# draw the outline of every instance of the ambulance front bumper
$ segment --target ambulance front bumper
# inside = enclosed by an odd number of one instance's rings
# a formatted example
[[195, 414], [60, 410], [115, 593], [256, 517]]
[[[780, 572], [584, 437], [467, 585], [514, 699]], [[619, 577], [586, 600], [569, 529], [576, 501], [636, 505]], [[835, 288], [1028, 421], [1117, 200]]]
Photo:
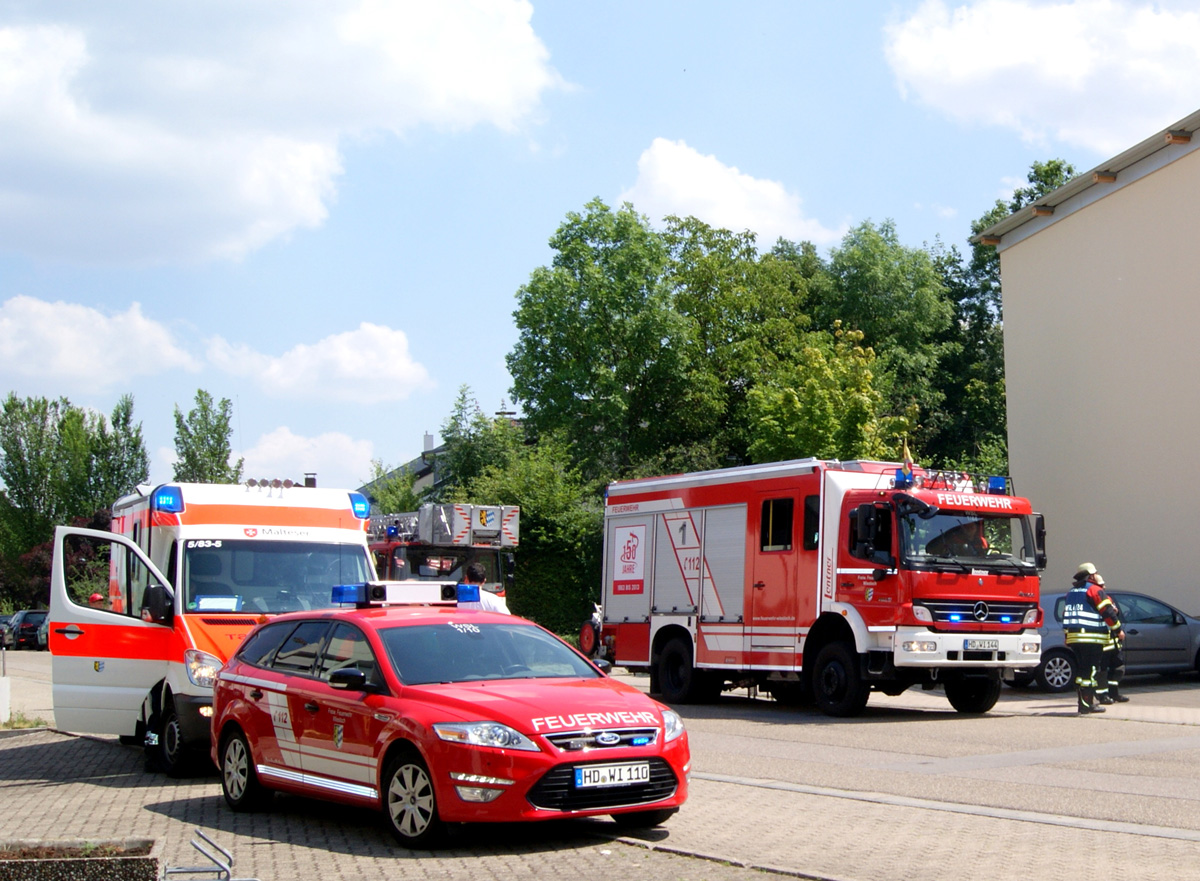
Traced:
[[922, 627], [898, 627], [891, 636], [893, 640], [892, 648], [893, 662], [896, 667], [1025, 668], [1036, 667], [1040, 661], [1041, 636], [1035, 631], [1014, 634], [976, 633], [953, 633], [935, 632]]

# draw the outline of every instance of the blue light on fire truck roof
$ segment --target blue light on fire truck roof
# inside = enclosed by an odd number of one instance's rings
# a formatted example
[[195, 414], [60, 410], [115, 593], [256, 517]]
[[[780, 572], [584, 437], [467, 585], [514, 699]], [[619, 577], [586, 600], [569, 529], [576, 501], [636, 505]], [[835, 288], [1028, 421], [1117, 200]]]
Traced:
[[1007, 481], [1005, 477], [1001, 476], [990, 476], [988, 479], [988, 494], [1007, 494]]
[[161, 486], [155, 492], [152, 499], [152, 509], [170, 513], [181, 513], [184, 509], [184, 505], [181, 488], [177, 486]]
[[352, 510], [355, 516], [360, 519], [368, 519], [370, 512], [370, 503], [363, 494], [356, 492], [349, 493]]

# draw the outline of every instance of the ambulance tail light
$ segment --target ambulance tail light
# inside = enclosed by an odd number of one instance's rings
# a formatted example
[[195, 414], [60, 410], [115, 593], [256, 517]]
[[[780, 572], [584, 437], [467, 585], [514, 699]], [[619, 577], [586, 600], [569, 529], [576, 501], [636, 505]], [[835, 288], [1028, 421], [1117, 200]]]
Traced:
[[194, 649], [187, 649], [184, 654], [184, 661], [188, 677], [192, 684], [201, 687], [212, 687], [223, 662], [218, 658], [205, 652]]
[[177, 486], [161, 486], [154, 492], [151, 503], [151, 509], [169, 513], [182, 513], [185, 509], [181, 488]]
[[351, 492], [349, 495], [352, 511], [357, 518], [363, 520], [369, 519], [370, 515], [370, 504], [366, 497], [362, 494], [357, 492]]

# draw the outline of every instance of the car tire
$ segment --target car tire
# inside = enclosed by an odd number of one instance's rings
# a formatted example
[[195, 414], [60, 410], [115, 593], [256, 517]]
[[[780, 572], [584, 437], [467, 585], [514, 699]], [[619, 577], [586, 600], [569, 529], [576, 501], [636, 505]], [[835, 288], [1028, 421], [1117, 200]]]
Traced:
[[170, 777], [179, 778], [188, 776], [195, 768], [195, 757], [192, 749], [183, 739], [181, 722], [172, 701], [168, 701], [160, 713], [157, 727], [158, 743], [153, 749], [153, 759], [160, 769]]
[[971, 714], [980, 714], [988, 712], [996, 704], [1002, 689], [1002, 681], [998, 678], [991, 678], [979, 676], [947, 681], [944, 687], [947, 698], [953, 708], [960, 713]]
[[667, 809], [647, 810], [625, 813], [619, 813], [610, 815], [619, 828], [632, 830], [643, 829], [649, 829], [663, 824], [677, 812], [679, 808], [671, 808]]
[[1047, 653], [1042, 659], [1035, 674], [1036, 681], [1042, 690], [1052, 693], [1059, 693], [1071, 690], [1075, 687], [1076, 663], [1073, 653], [1066, 649], [1054, 649]]
[[428, 767], [418, 753], [412, 749], [405, 749], [390, 760], [385, 769], [381, 790], [384, 816], [390, 830], [400, 844], [412, 849], [429, 849], [441, 842], [446, 828], [438, 816], [437, 800]]
[[271, 800], [273, 793], [261, 784], [257, 776], [254, 759], [244, 733], [238, 730], [225, 737], [219, 753], [222, 790], [227, 803], [232, 810], [239, 812], [255, 811], [262, 808]]
[[826, 645], [818, 652], [814, 665], [812, 680], [813, 699], [818, 709], [827, 715], [838, 717], [848, 717], [858, 715], [866, 706], [870, 693], [870, 688], [860, 675], [857, 654], [843, 642], [834, 642]]

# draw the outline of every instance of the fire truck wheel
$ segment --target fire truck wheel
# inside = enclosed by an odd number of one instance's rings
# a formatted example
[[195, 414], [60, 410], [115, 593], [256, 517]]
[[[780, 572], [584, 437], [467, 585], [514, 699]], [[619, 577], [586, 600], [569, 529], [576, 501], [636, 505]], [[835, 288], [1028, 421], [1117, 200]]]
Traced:
[[814, 667], [812, 682], [814, 700], [818, 708], [828, 715], [838, 717], [848, 717], [857, 715], [866, 707], [871, 688], [863, 681], [859, 672], [857, 655], [843, 642], [833, 642], [823, 647], [817, 655]]
[[947, 698], [954, 709], [961, 713], [979, 714], [988, 712], [996, 703], [1002, 688], [1002, 682], [999, 678], [971, 677], [946, 682], [944, 687]]
[[714, 700], [719, 696], [722, 682], [704, 671], [694, 669], [691, 645], [683, 636], [676, 636], [667, 641], [659, 655], [657, 669], [659, 689], [663, 701], [667, 703], [701, 703]]
[[598, 643], [598, 635], [594, 625], [590, 620], [582, 626], [579, 636], [579, 647], [581, 652], [588, 657], [591, 658], [595, 656]]
[[630, 813], [622, 813], [610, 815], [618, 827], [625, 829], [649, 829], [664, 823], [677, 812], [677, 808], [639, 811]]
[[236, 731], [226, 737], [220, 752], [221, 764], [220, 768], [224, 798], [231, 809], [241, 812], [259, 809], [269, 802], [273, 793], [261, 785], [257, 777], [251, 752], [244, 734], [240, 731]]
[[402, 846], [426, 850], [441, 841], [445, 828], [438, 815], [436, 797], [427, 766], [414, 749], [405, 749], [390, 760], [385, 770], [382, 789], [384, 813], [390, 830]]

